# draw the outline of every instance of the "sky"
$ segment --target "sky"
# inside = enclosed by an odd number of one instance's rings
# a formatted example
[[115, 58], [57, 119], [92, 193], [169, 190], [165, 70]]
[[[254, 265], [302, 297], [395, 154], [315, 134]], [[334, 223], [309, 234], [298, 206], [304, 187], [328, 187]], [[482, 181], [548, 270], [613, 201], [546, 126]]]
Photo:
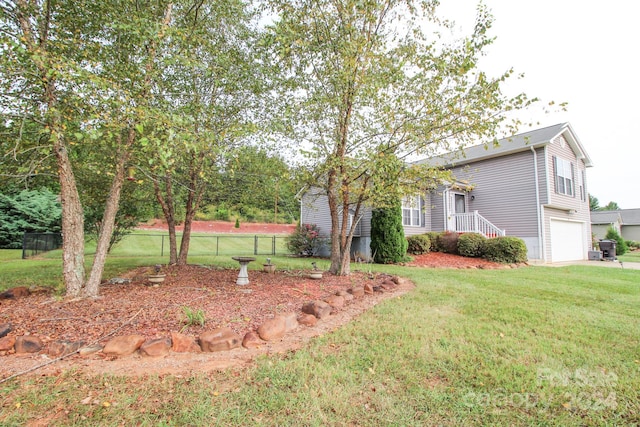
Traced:
[[[568, 103], [567, 111], [543, 113], [542, 105], [518, 113], [518, 118], [527, 123], [533, 120], [540, 125], [523, 128], [522, 132], [559, 123], [569, 122], [592, 161], [594, 167], [587, 169], [587, 187], [590, 194], [598, 199], [601, 207], [614, 200], [622, 209], [640, 208], [640, 133], [636, 128], [640, 123], [640, 25], [636, 24], [640, 16], [640, 3], [632, 0], [612, 0], [605, 2], [569, 0], [484, 0], [484, 4], [492, 11], [495, 21], [490, 33], [497, 38], [487, 50], [487, 55], [480, 64], [480, 68], [494, 75], [513, 67], [516, 73], [525, 73], [525, 78], [510, 83], [505, 89], [507, 94], [525, 93], [531, 97], [537, 97], [547, 103], [551, 101]], [[454, 20], [460, 33], [469, 34], [473, 30], [477, 0], [441, 0], [438, 16]]]

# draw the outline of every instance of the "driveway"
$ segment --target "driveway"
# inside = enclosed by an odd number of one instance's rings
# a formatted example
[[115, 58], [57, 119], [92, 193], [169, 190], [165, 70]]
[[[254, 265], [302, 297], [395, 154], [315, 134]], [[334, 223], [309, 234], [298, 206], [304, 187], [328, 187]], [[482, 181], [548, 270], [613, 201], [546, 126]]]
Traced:
[[590, 261], [585, 260], [581, 261], [572, 261], [562, 262], [543, 264], [538, 265], [544, 266], [555, 267], [559, 267], [571, 265], [579, 265], [599, 267], [614, 268], [619, 268], [636, 270], [640, 270], [640, 263], [636, 262], [605, 261]]

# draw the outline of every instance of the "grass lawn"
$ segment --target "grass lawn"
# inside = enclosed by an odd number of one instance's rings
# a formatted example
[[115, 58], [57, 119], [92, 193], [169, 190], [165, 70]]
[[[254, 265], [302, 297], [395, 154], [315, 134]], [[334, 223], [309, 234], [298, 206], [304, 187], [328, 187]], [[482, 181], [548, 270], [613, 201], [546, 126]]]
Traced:
[[[49, 425], [287, 425], [294, 426], [361, 425], [637, 425], [640, 421], [640, 271], [596, 267], [532, 267], [504, 270], [445, 270], [385, 266], [376, 268], [412, 279], [418, 287], [411, 293], [384, 302], [337, 331], [314, 340], [298, 352], [264, 357], [246, 371], [198, 374], [188, 378], [168, 376], [137, 379], [110, 377], [88, 378], [74, 371], [56, 378], [24, 377], [0, 384], [0, 425], [23, 425], [44, 417]], [[124, 260], [110, 269], [115, 272], [128, 266]], [[279, 257], [276, 261], [281, 267], [294, 260]], [[87, 397], [97, 404], [82, 404]]]
[[635, 250], [637, 251], [629, 251], [627, 252], [623, 255], [618, 256], [618, 260], [625, 262], [636, 262], [640, 263], [640, 250]]

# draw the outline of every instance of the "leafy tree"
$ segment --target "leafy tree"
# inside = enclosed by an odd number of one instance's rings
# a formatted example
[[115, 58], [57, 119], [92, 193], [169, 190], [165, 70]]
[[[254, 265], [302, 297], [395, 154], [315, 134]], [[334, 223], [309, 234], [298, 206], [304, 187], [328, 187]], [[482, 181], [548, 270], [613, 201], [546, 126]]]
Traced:
[[[155, 118], [147, 127], [146, 137], [150, 143], [147, 150], [147, 161], [141, 160], [140, 166], [148, 170], [147, 174], [152, 178], [155, 194], [169, 226], [170, 263], [186, 264], [189, 248], [191, 225], [206, 190], [216, 175], [211, 173], [223, 152], [237, 145], [255, 131], [253, 108], [256, 103], [256, 95], [260, 90], [260, 67], [253, 57], [251, 48], [255, 35], [251, 22], [253, 14], [246, 4], [239, 0], [225, 0], [185, 5], [176, 19], [172, 35], [173, 44], [163, 52], [165, 64], [159, 84], [166, 96], [159, 101], [165, 116]], [[184, 215], [184, 229], [178, 253], [175, 226], [178, 214]]]
[[61, 208], [56, 195], [47, 189], [41, 190], [25, 190], [13, 195], [0, 193], [0, 248], [15, 249], [22, 247], [23, 234], [27, 232], [33, 233], [60, 232]]
[[[174, 2], [165, 1], [148, 3], [111, 1], [96, 2], [59, 0], [55, 2], [35, 0], [4, 1], [0, 10], [0, 31], [3, 54], [0, 66], [2, 89], [2, 113], [10, 123], [38, 123], [39, 137], [19, 141], [44, 157], [55, 156], [62, 208], [63, 254], [63, 276], [68, 296], [96, 296], [112, 234], [127, 166], [138, 145], [144, 145], [142, 135], [146, 118], [154, 115], [154, 105], [150, 100], [155, 93], [160, 51], [167, 42], [168, 29], [171, 25]], [[89, 278], [85, 281], [84, 258], [84, 217], [74, 169], [83, 160], [76, 157], [76, 147], [81, 145], [107, 147], [114, 153], [114, 163], [105, 165], [105, 171], [111, 178], [110, 187], [105, 200], [97, 247]]]
[[590, 211], [596, 211], [600, 210], [599, 201], [596, 197], [590, 194], [589, 195], [589, 199]]
[[280, 218], [294, 219], [299, 208], [295, 195], [300, 187], [296, 178], [295, 173], [279, 155], [270, 154], [266, 149], [253, 146], [246, 146], [230, 152], [224, 156], [224, 163], [217, 184], [210, 189], [205, 195], [207, 202], [215, 205], [224, 204], [247, 216], [252, 208], [262, 211], [273, 212], [273, 218], [276, 223]]
[[404, 235], [404, 229], [402, 223], [402, 209], [401, 205], [398, 201], [394, 207], [374, 209], [372, 213], [371, 224], [371, 240], [370, 247], [375, 262], [384, 264], [401, 262], [405, 258], [408, 246], [408, 243]]
[[331, 273], [344, 275], [350, 273], [350, 248], [355, 226], [348, 227], [348, 215], [353, 212], [357, 217], [364, 206], [393, 206], [392, 201], [404, 194], [414, 194], [433, 186], [442, 175], [427, 166], [408, 168], [399, 166], [397, 161], [411, 155], [429, 155], [444, 147], [451, 148], [471, 142], [494, 141], [505, 120], [504, 112], [529, 105], [530, 101], [524, 94], [509, 99], [501, 93], [501, 86], [512, 74], [512, 69], [494, 78], [477, 69], [478, 61], [492, 40], [487, 34], [493, 19], [484, 7], [479, 7], [475, 29], [469, 37], [449, 44], [437, 40], [439, 31], [447, 28], [447, 23], [438, 19], [435, 13], [437, 1], [347, 0], [270, 0], [269, 4], [275, 17], [265, 44], [270, 47], [281, 68], [281, 91], [273, 102], [281, 107], [281, 130], [294, 141], [299, 142], [306, 159], [307, 185], [321, 185], [327, 196], [331, 219]]
[[616, 202], [610, 201], [608, 204], [600, 208], [600, 210], [605, 211], [621, 210], [618, 204]]

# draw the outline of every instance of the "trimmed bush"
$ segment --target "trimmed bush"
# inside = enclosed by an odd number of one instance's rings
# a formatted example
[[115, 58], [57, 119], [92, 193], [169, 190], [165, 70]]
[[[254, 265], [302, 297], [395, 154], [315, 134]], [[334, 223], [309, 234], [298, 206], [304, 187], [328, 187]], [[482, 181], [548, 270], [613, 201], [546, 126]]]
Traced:
[[459, 234], [454, 232], [443, 232], [438, 237], [438, 244], [439, 250], [445, 253], [458, 254], [457, 248], [457, 244], [459, 236]]
[[625, 241], [620, 235], [613, 227], [609, 227], [609, 228], [605, 236], [605, 239], [616, 241], [616, 255], [622, 255], [626, 253], [628, 248]]
[[527, 250], [526, 245], [522, 239], [515, 237], [495, 237], [497, 238], [486, 239], [483, 246], [483, 258], [484, 258], [490, 261], [509, 264], [514, 263], [527, 262]]
[[430, 251], [433, 252], [437, 252], [441, 251], [439, 247], [438, 246], [438, 237], [443, 233], [441, 232], [434, 231], [430, 231], [423, 234], [428, 237], [431, 243], [430, 247]]
[[457, 249], [459, 254], [466, 257], [481, 257], [483, 254], [484, 245], [486, 238], [482, 234], [476, 233], [465, 233], [458, 236]]
[[427, 235], [421, 234], [423, 235], [416, 235], [407, 237], [408, 246], [407, 249], [407, 253], [415, 255], [426, 254], [430, 252], [431, 245], [431, 241]]
[[390, 208], [380, 209], [373, 210], [371, 221], [371, 240], [370, 247], [375, 262], [384, 264], [397, 263], [403, 261], [406, 255], [408, 243], [404, 236], [404, 230], [402, 224], [402, 211], [401, 204], [397, 203], [396, 205]]

